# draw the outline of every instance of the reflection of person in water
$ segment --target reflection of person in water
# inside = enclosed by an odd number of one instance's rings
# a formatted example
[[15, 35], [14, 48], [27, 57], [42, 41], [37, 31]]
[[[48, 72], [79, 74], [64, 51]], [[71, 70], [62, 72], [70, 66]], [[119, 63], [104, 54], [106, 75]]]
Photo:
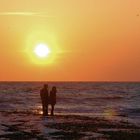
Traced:
[[53, 89], [50, 91], [50, 96], [49, 101], [51, 105], [51, 114], [53, 117], [54, 113], [54, 107], [56, 103], [56, 96], [57, 90], [55, 86], [51, 88]]
[[40, 93], [42, 104], [43, 115], [48, 115], [48, 85], [46, 84], [44, 84], [44, 86], [40, 91]]

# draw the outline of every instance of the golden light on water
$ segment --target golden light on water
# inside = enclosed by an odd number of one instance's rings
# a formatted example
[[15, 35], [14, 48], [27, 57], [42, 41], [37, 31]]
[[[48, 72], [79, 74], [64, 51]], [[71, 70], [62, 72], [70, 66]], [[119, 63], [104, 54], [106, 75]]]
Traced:
[[36, 105], [35, 109], [36, 108], [34, 111], [35, 114], [39, 114], [42, 115], [43, 114], [42, 107], [41, 105]]
[[42, 115], [43, 113], [44, 112], [40, 110], [39, 112], [38, 110], [38, 114]]
[[111, 119], [115, 118], [118, 114], [116, 110], [114, 109], [106, 109], [104, 112], [104, 117], [107, 119]]

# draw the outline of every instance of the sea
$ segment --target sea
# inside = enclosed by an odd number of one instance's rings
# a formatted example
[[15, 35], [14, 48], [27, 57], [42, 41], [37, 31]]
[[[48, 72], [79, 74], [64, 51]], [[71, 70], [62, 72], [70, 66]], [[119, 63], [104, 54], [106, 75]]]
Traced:
[[[6, 114], [15, 114], [19, 113], [20, 114], [25, 113], [42, 114], [42, 109], [40, 95], [40, 90], [44, 84], [48, 84], [51, 91], [52, 86], [57, 86], [57, 102], [55, 106], [55, 115], [78, 115], [82, 116], [95, 117], [109, 119], [116, 121], [126, 121], [140, 126], [140, 82], [0, 82], [0, 120], [4, 119], [7, 117], [6, 121], [10, 121], [10, 115], [7, 116]], [[15, 119], [16, 121], [16, 114]]]

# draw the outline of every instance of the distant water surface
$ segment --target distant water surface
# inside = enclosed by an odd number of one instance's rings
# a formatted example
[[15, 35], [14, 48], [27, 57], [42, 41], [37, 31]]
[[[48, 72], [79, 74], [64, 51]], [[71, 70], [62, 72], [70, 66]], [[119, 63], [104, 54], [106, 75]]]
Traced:
[[[68, 114], [81, 115], [93, 117], [104, 117], [108, 119], [121, 120], [125, 120], [129, 121], [133, 123], [140, 124], [140, 82], [122, 82], [124, 83], [118, 82], [47, 82], [50, 88], [55, 85], [58, 89], [57, 98], [57, 102], [55, 110], [55, 114]], [[45, 82], [0, 82], [0, 111], [1, 115], [6, 112], [17, 112], [22, 113], [27, 112], [41, 114], [41, 105], [40, 96], [39, 92]]]

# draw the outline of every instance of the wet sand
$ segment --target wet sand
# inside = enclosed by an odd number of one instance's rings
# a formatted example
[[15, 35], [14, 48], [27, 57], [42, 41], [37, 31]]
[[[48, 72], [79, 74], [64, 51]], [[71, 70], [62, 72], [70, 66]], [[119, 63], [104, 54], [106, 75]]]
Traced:
[[57, 139], [66, 140], [78, 140], [76, 139], [84, 140], [88, 139], [89, 140], [106, 140], [110, 139], [117, 140], [138, 140], [140, 137], [140, 127], [123, 121], [114, 121], [108, 120], [104, 118], [97, 118], [74, 115], [60, 115], [44, 117], [42, 115], [29, 112], [0, 112], [1, 121], [0, 122], [0, 139], [4, 140], [8, 139], [13, 140], [32, 140], [30, 139], [37, 140]]

